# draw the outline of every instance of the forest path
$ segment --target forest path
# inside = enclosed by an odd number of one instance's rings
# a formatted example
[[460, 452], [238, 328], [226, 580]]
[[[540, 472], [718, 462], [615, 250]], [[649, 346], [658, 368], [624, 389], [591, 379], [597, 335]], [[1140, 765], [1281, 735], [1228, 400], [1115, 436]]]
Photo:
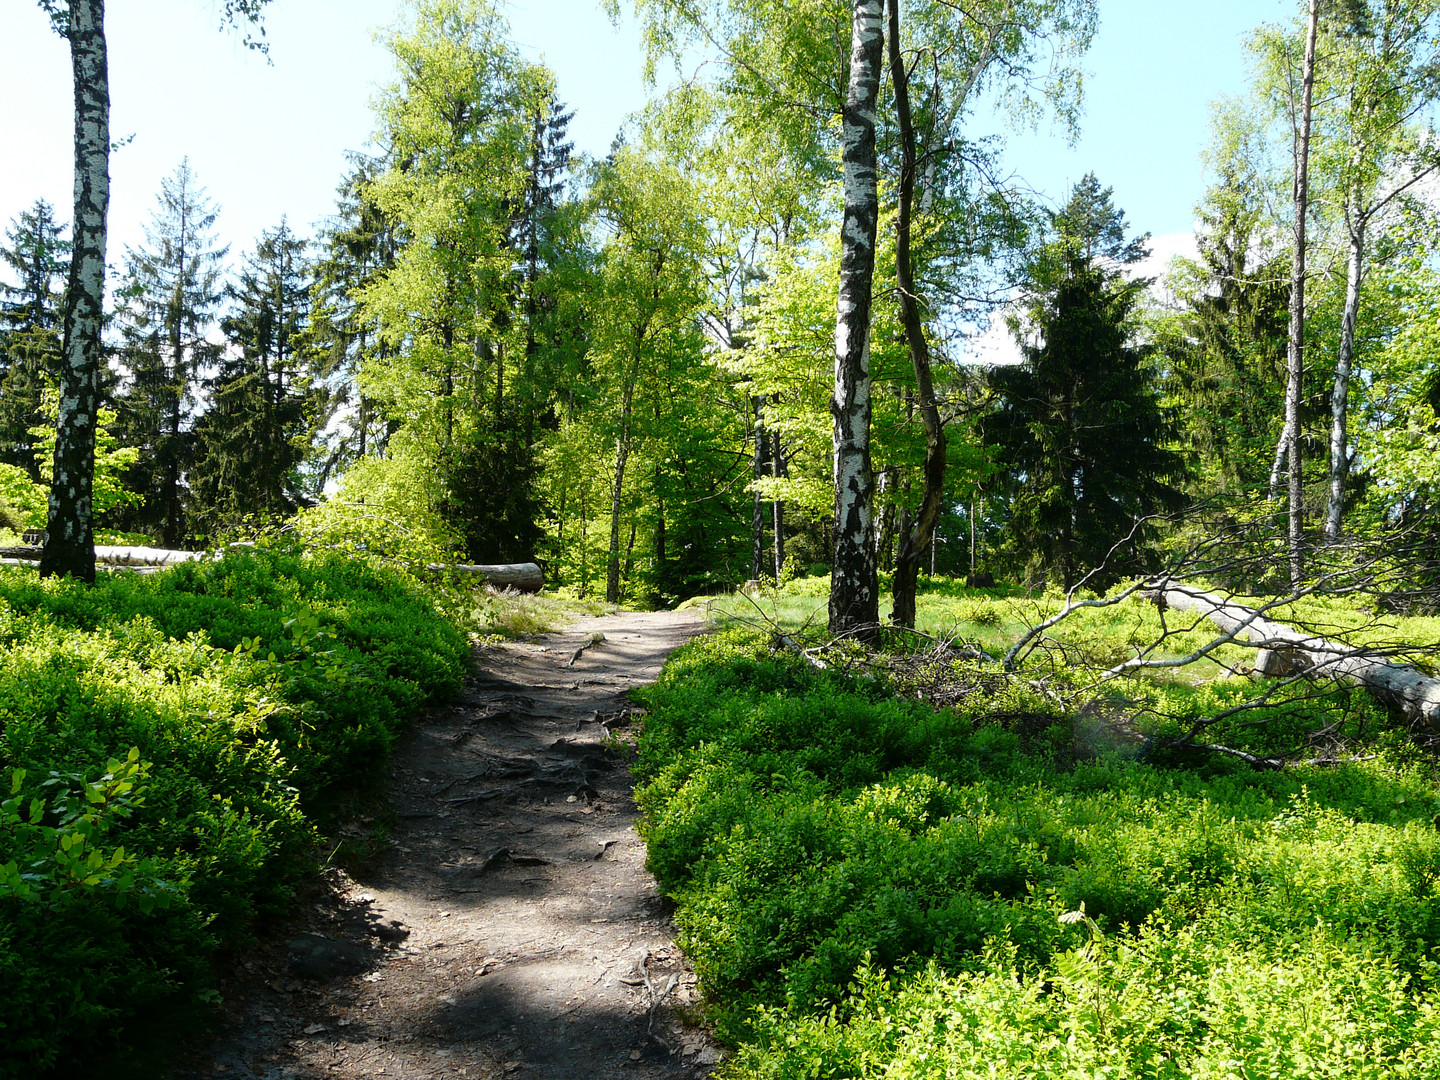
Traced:
[[474, 670], [459, 698], [421, 718], [393, 755], [388, 786], [390, 844], [373, 869], [356, 881], [341, 875], [332, 894], [306, 914], [310, 932], [247, 960], [223, 1033], [187, 1074], [259, 1080], [534, 1076], [551, 1080], [655, 1080], [706, 1075], [719, 1056], [703, 1034], [685, 1026], [674, 1011], [695, 1001], [694, 977], [686, 970], [655, 882], [646, 870], [624, 741], [632, 712], [625, 693], [654, 679], [669, 652], [705, 629], [697, 613], [628, 613], [581, 619], [564, 633], [478, 649]]

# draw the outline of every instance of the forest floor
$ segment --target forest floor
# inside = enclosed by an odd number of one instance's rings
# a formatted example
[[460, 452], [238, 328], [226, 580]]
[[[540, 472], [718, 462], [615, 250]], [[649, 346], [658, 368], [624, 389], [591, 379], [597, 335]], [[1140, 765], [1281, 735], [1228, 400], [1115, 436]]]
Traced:
[[654, 1080], [707, 1075], [721, 1055], [694, 1023], [695, 981], [673, 940], [668, 908], [645, 866], [628, 762], [635, 709], [625, 697], [630, 689], [653, 680], [670, 651], [704, 629], [698, 614], [665, 612], [583, 618], [562, 634], [480, 648], [462, 696], [421, 718], [393, 755], [384, 801], [356, 819], [355, 834], [383, 840], [366, 870], [334, 871], [288, 932], [237, 960], [220, 1033], [179, 1070], [180, 1076], [252, 1080], [535, 1076], [555, 1080]]

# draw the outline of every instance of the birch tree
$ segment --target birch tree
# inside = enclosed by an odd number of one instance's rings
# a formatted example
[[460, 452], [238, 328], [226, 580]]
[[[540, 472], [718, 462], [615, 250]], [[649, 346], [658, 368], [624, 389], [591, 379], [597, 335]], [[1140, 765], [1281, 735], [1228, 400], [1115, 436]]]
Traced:
[[841, 140], [844, 200], [835, 340], [835, 375], [832, 402], [834, 461], [833, 555], [828, 627], [833, 634], [851, 633], [864, 640], [875, 640], [878, 623], [878, 581], [875, 552], [870, 540], [874, 490], [870, 451], [871, 390], [870, 383], [870, 326], [876, 238], [879, 210], [875, 139], [876, 116], [883, 55], [882, 0], [853, 0], [849, 76]]
[[1284, 430], [1282, 441], [1288, 461], [1288, 550], [1291, 587], [1298, 587], [1304, 574], [1304, 498], [1301, 453], [1301, 410], [1304, 356], [1306, 262], [1306, 229], [1309, 212], [1309, 165], [1316, 49], [1319, 20], [1319, 0], [1309, 0], [1304, 53], [1298, 87], [1291, 81], [1289, 98], [1293, 135], [1292, 256]]
[[[94, 580], [93, 499], [95, 450], [103, 347], [101, 339], [105, 285], [108, 210], [109, 204], [110, 103], [104, 0], [38, 0], [56, 31], [70, 43], [74, 97], [74, 189], [72, 257], [65, 303], [57, 435], [44, 546], [39, 566], [42, 576], [73, 576], [89, 582]], [[232, 26], [241, 20], [258, 28], [262, 10], [269, 0], [224, 0], [221, 19]], [[263, 44], [247, 36], [246, 44], [263, 49]]]
[[1335, 102], [1333, 148], [1322, 162], [1337, 199], [1345, 251], [1345, 290], [1330, 403], [1329, 467], [1324, 529], [1324, 540], [1333, 543], [1340, 538], [1347, 482], [1352, 464], [1348, 436], [1351, 383], [1356, 356], [1356, 331], [1369, 259], [1369, 234], [1377, 218], [1399, 198], [1440, 167], [1440, 159], [1416, 127], [1421, 115], [1440, 95], [1440, 7], [1434, 0], [1368, 0], [1352, 5], [1326, 34], [1329, 58], [1328, 89]]

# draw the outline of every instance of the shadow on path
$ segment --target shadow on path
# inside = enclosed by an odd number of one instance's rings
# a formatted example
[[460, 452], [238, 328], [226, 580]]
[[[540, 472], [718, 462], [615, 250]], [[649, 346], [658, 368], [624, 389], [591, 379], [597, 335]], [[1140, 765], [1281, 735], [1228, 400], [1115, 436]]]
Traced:
[[[373, 818], [390, 826], [389, 848], [372, 873], [355, 882], [342, 876], [329, 903], [316, 905], [312, 934], [295, 938], [280, 957], [256, 955], [251, 993], [229, 1010], [227, 1031], [186, 1075], [272, 1080], [303, 1078], [532, 1076], [562, 1080], [704, 1076], [720, 1057], [702, 1033], [685, 1027], [676, 1011], [695, 1001], [695, 983], [672, 939], [667, 909], [644, 865], [624, 735], [635, 715], [625, 692], [653, 680], [670, 651], [704, 629], [697, 614], [664, 612], [583, 619], [565, 634], [477, 650], [475, 670], [460, 698], [421, 719], [393, 756], [386, 807], [376, 806]], [[598, 633], [603, 640], [572, 656]]]

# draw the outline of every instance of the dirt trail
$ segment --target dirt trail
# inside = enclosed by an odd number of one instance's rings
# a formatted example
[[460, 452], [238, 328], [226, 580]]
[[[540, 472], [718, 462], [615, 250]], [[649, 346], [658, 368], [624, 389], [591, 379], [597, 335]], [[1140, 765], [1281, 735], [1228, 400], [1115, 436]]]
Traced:
[[664, 904], [644, 866], [625, 752], [613, 748], [633, 719], [625, 692], [654, 679], [668, 653], [703, 628], [693, 613], [622, 614], [581, 620], [566, 633], [478, 650], [476, 668], [459, 699], [423, 718], [393, 756], [387, 800], [394, 822], [389, 850], [360, 882], [340, 877], [333, 895], [307, 913], [304, 932], [245, 961], [223, 1035], [183, 1075], [248, 1078], [481, 1077], [519, 1076], [645, 1080], [704, 1075], [719, 1056], [702, 1034], [684, 1026], [676, 1011], [694, 1002], [694, 982], [673, 942]]

